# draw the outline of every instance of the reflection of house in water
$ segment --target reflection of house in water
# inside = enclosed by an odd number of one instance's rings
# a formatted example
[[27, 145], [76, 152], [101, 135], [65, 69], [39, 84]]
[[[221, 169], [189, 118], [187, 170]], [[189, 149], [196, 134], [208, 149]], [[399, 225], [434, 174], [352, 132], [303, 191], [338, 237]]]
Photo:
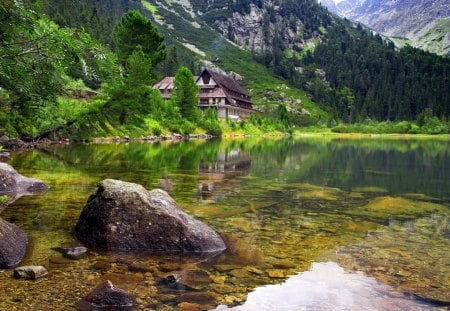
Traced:
[[228, 152], [220, 151], [218, 152], [216, 161], [211, 163], [205, 162], [201, 162], [199, 168], [199, 177], [198, 192], [203, 199], [222, 197], [231, 191], [235, 191], [239, 185], [240, 181], [239, 177], [247, 175], [250, 170], [251, 164], [250, 153], [238, 149], [234, 149]]

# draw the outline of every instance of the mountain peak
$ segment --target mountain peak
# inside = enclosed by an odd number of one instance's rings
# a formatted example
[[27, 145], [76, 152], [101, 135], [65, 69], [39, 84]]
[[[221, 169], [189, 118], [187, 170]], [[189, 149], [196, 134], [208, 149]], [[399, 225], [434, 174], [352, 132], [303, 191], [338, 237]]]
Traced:
[[447, 0], [424, 0], [420, 1], [410, 0], [392, 0], [388, 1], [372, 0], [322, 0], [321, 4], [327, 7], [330, 11], [348, 19], [359, 22], [386, 36], [393, 37], [394, 42], [403, 44], [407, 43], [439, 54], [446, 54], [450, 53], [450, 7]]

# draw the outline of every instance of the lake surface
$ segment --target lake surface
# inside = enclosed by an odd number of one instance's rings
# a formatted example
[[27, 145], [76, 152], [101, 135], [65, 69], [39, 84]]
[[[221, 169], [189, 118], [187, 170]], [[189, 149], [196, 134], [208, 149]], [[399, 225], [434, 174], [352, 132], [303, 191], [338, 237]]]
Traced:
[[[48, 268], [50, 276], [38, 282], [13, 280], [11, 270], [0, 270], [0, 310], [73, 310], [74, 304], [105, 279], [134, 294], [141, 310], [203, 310], [232, 308], [239, 310], [443, 310], [450, 304], [450, 232], [448, 223], [450, 207], [450, 144], [447, 140], [339, 139], [302, 138], [298, 139], [259, 139], [148, 143], [57, 145], [43, 151], [32, 151], [14, 154], [10, 164], [24, 175], [42, 179], [52, 187], [44, 195], [21, 197], [2, 212], [1, 217], [17, 225], [28, 233], [32, 241], [23, 264], [39, 264]], [[137, 255], [92, 253], [80, 260], [66, 260], [54, 248], [77, 245], [71, 232], [87, 199], [101, 179], [112, 178], [141, 184], [148, 189], [164, 187], [187, 213], [205, 222], [224, 236], [229, 247], [227, 251], [213, 258], [142, 254]], [[166, 278], [175, 272], [183, 276], [180, 283], [170, 283]]]

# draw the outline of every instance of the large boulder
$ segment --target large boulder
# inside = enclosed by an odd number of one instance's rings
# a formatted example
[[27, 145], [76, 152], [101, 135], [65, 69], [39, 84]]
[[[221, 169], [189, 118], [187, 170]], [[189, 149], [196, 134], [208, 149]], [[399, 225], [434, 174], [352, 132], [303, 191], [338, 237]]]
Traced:
[[0, 194], [18, 194], [20, 193], [24, 194], [29, 193], [39, 193], [48, 190], [50, 187], [40, 180], [34, 178], [30, 178], [20, 175], [13, 167], [6, 163], [0, 163]]
[[0, 268], [12, 268], [18, 265], [25, 255], [27, 246], [28, 240], [26, 233], [24, 232], [15, 225], [8, 222], [0, 218]]
[[133, 250], [138, 251], [219, 252], [227, 248], [220, 235], [205, 224], [187, 215], [165, 191], [158, 189], [149, 191], [140, 185], [111, 179], [105, 179], [90, 197], [81, 214], [75, 229], [75, 236], [89, 247], [100, 250], [119, 251]]

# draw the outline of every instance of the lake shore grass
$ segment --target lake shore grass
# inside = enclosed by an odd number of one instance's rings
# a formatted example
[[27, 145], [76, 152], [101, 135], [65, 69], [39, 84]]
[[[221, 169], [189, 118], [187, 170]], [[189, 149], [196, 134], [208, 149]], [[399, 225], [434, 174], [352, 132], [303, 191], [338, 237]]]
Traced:
[[398, 139], [429, 139], [450, 140], [450, 134], [413, 134], [405, 133], [407, 134], [393, 133], [342, 133], [334, 132], [328, 128], [302, 128], [296, 130], [293, 134], [294, 137], [327, 137], [346, 138], [350, 139], [367, 138], [375, 138]]

